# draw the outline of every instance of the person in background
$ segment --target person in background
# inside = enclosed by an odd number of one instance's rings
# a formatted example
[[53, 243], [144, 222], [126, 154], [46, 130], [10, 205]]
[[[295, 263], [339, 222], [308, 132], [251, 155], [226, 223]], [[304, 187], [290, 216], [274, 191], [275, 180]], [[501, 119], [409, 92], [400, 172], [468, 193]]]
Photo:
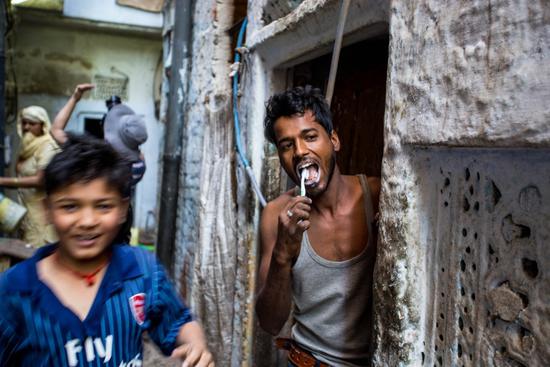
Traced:
[[120, 97], [115, 95], [113, 95], [110, 97], [105, 101], [107, 109], [109, 110], [115, 105], [121, 104], [122, 102]]
[[[148, 138], [145, 122], [142, 116], [138, 115], [129, 107], [125, 104], [121, 103], [120, 97], [113, 96], [105, 101], [108, 111], [104, 118], [103, 124], [104, 138], [131, 167], [132, 172], [130, 190], [128, 194], [130, 198], [134, 195], [136, 185], [141, 181], [146, 170], [145, 159], [139, 148]], [[93, 84], [85, 83], [77, 85], [73, 93], [65, 105], [56, 116], [51, 129], [51, 133], [54, 138], [60, 145], [67, 141], [67, 135], [65, 128], [77, 103], [81, 100], [82, 94], [94, 88]], [[126, 223], [122, 226], [119, 239], [122, 242], [128, 242], [130, 238], [130, 232], [133, 220], [133, 214], [132, 205], [130, 205]]]
[[[145, 121], [142, 116], [138, 115], [129, 107], [121, 102], [120, 96], [113, 96], [105, 101], [108, 111], [104, 118], [103, 126], [104, 134], [104, 139], [132, 166], [132, 192], [138, 182], [142, 179], [146, 169], [145, 161], [144, 157], [139, 148], [148, 138]], [[58, 113], [55, 118], [51, 128], [51, 134], [57, 143], [61, 145], [67, 140], [66, 126], [77, 104], [80, 100], [85, 92], [89, 91], [95, 87], [93, 84], [87, 83], [77, 85], [73, 93], [65, 105]]]
[[138, 115], [129, 107], [125, 103], [113, 104], [105, 116], [104, 125], [104, 138], [121, 156], [124, 159], [131, 164], [132, 173], [131, 188], [133, 193], [138, 182], [142, 179], [146, 169], [145, 160], [143, 155], [139, 148], [148, 138], [145, 122], [142, 116]]
[[113, 366], [143, 366], [143, 333], [147, 332], [163, 353], [182, 360], [183, 366], [214, 367], [213, 357], [209, 351], [202, 328], [177, 294], [163, 268], [152, 254], [145, 250], [117, 243], [115, 237], [125, 219], [129, 202], [126, 195], [131, 170], [110, 145], [97, 138], [70, 135], [66, 143], [46, 168], [44, 184], [46, 195], [44, 203], [48, 219], [52, 222], [59, 237], [59, 242], [39, 249], [31, 258], [16, 265], [4, 273], [0, 278], [0, 366], [68, 366], [72, 367]]
[[35, 246], [40, 246], [56, 240], [55, 234], [45, 221], [42, 202], [44, 195], [42, 188], [42, 183], [45, 167], [58, 150], [58, 146], [50, 134], [50, 120], [45, 109], [39, 106], [30, 106], [21, 110], [17, 123], [17, 132], [21, 139], [16, 165], [16, 177], [0, 177], [0, 187], [17, 188], [20, 200], [27, 210], [20, 227], [24, 241]]

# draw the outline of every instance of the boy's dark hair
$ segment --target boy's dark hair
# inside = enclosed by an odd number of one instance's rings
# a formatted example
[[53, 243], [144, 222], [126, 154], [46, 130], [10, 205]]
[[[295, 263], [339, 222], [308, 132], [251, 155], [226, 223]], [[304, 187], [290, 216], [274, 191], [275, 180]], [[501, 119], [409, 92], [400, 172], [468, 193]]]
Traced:
[[120, 157], [116, 151], [106, 142], [89, 135], [84, 135], [68, 134], [68, 138], [67, 142], [63, 144], [59, 153], [55, 155], [45, 169], [44, 182], [44, 187], [47, 195], [77, 182], [88, 182], [100, 178], [105, 178], [109, 186], [117, 190], [123, 198], [128, 197], [130, 192], [131, 172], [131, 165]]
[[279, 117], [291, 117], [296, 115], [301, 116], [308, 110], [312, 112], [317, 122], [326, 130], [328, 134], [332, 133], [333, 127], [330, 109], [320, 89], [307, 85], [304, 87], [297, 87], [272, 96], [266, 103], [266, 115], [264, 121], [264, 132], [266, 139], [276, 145], [274, 128], [275, 123]]

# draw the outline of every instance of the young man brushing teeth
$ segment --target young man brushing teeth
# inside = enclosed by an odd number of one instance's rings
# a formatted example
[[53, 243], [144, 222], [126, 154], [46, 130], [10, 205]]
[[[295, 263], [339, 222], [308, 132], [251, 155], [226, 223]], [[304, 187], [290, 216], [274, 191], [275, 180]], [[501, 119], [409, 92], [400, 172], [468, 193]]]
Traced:
[[292, 189], [271, 202], [264, 209], [261, 222], [261, 245], [262, 249], [256, 309], [262, 328], [274, 335], [280, 332], [292, 309], [294, 322], [290, 339], [278, 339], [278, 345], [289, 351], [289, 366], [365, 366], [370, 364], [372, 317], [372, 280], [376, 249], [374, 218], [378, 210], [380, 178], [342, 175], [336, 163], [336, 154], [340, 149], [340, 140], [333, 129], [329, 107], [320, 91], [307, 86], [295, 88], [274, 96], [268, 101], [265, 122], [265, 136], [276, 145], [281, 165], [289, 176], [302, 190]]

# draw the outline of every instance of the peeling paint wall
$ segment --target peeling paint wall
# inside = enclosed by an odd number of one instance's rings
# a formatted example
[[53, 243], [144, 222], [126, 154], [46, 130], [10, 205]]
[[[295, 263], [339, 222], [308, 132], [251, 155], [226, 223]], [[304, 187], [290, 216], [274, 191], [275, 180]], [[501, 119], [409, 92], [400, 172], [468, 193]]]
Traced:
[[[14, 34], [14, 63], [18, 94], [18, 102], [19, 108], [33, 104], [41, 105], [48, 111], [51, 121], [66, 102], [77, 84], [85, 82], [93, 82], [95, 76], [105, 76], [115, 78], [128, 78], [128, 97], [126, 101], [136, 112], [145, 116], [149, 136], [148, 141], [141, 147], [147, 161], [147, 170], [143, 179], [137, 186], [135, 212], [135, 222], [138, 227], [145, 228], [146, 224], [155, 228], [154, 220], [157, 208], [157, 174], [159, 167], [159, 153], [163, 132], [163, 125], [156, 120], [153, 89], [155, 72], [161, 56], [162, 45], [159, 31], [158, 37], [123, 34], [117, 34], [116, 30], [93, 30], [76, 28], [74, 24], [68, 25], [54, 18], [47, 22], [22, 14]], [[83, 115], [100, 118], [106, 111], [104, 99], [94, 99], [94, 91], [82, 99], [77, 106], [68, 125], [68, 130], [83, 131]], [[16, 143], [15, 123], [7, 131]]]

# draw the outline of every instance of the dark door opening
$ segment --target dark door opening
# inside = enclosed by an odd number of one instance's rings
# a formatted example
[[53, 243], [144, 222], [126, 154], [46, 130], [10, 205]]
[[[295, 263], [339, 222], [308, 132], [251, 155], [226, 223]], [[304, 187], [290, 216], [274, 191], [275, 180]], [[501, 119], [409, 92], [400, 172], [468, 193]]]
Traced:
[[99, 118], [93, 118], [88, 117], [84, 118], [84, 131], [89, 134], [100, 139], [104, 139], [103, 124], [103, 119]]
[[[362, 41], [343, 48], [341, 52], [334, 93], [331, 107], [334, 127], [341, 141], [341, 150], [337, 156], [337, 162], [343, 174], [354, 174], [363, 173], [369, 176], [381, 176], [381, 166], [383, 150], [383, 128], [385, 104], [387, 66], [389, 37], [385, 36], [379, 38]], [[294, 67], [292, 81], [294, 86], [302, 86], [308, 84], [326, 91], [331, 59], [331, 53]]]

